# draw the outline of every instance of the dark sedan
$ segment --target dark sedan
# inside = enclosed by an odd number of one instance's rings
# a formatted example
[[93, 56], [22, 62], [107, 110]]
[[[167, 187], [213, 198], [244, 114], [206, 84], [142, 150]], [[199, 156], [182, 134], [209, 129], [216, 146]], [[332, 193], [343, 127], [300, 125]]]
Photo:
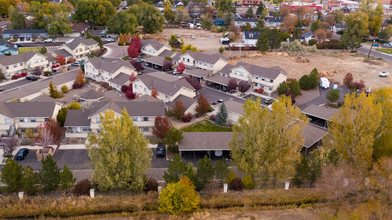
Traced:
[[17, 153], [15, 157], [16, 160], [21, 160], [25, 159], [26, 155], [27, 155], [29, 150], [27, 148], [23, 148], [21, 149], [17, 152]]
[[36, 81], [38, 78], [35, 76], [27, 76], [26, 78], [27, 80]]
[[165, 157], [165, 147], [162, 143], [158, 143], [158, 145], [156, 151], [156, 157]]

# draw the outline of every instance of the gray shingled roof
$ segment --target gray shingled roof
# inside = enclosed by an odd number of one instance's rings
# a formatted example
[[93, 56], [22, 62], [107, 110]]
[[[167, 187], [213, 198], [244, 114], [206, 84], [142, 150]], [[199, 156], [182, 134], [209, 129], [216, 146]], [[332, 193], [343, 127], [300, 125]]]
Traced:
[[48, 32], [44, 29], [6, 29], [8, 30], [3, 30], [2, 33], [5, 34], [18, 34], [31, 33], [35, 34], [40, 33], [46, 33]]
[[[5, 66], [22, 62], [26, 62], [31, 59], [34, 55], [38, 53], [37, 51], [31, 51], [33, 52], [29, 52], [15, 55], [9, 56], [0, 56], [0, 64], [4, 65]], [[47, 56], [43, 55], [41, 56], [45, 56], [45, 57]]]
[[305, 139], [304, 146], [306, 148], [312, 147], [311, 146], [328, 134], [328, 132], [326, 129], [322, 129], [313, 125], [309, 124], [309, 125], [304, 126], [303, 131], [302, 137]]
[[67, 111], [67, 114], [66, 119], [64, 123], [64, 127], [77, 126], [90, 126], [91, 122], [91, 119], [88, 118], [90, 112], [87, 110], [75, 110], [71, 109]]
[[183, 78], [178, 78], [167, 74], [162, 72], [153, 72], [151, 73], [147, 73], [140, 76], [139, 79], [143, 82], [145, 86], [151, 90], [155, 88], [160, 93], [166, 94], [169, 95], [173, 95], [183, 87], [193, 90], [195, 89]]
[[165, 114], [165, 107], [164, 102], [138, 102], [134, 101], [132, 102], [97, 102], [92, 104], [91, 109], [89, 116], [90, 117], [102, 113], [107, 110], [111, 109], [115, 112], [120, 114], [124, 108], [125, 108], [130, 116], [164, 116]]
[[226, 74], [230, 74], [231, 73], [231, 69], [235, 66], [233, 65], [227, 64], [218, 72]]
[[146, 95], [143, 95], [136, 99], [132, 100], [134, 102], [162, 102], [162, 101], [149, 95], [145, 94]]
[[269, 68], [259, 66], [246, 63], [242, 62], [240, 62], [234, 67], [238, 67], [241, 66], [247, 70], [250, 74], [265, 77], [271, 79], [275, 79], [282, 73], [287, 75], [281, 68], [276, 66]]
[[225, 57], [220, 54], [214, 54], [212, 55], [204, 53], [191, 51], [188, 51], [184, 53], [187, 54], [191, 56], [193, 58], [198, 61], [205, 62], [211, 64], [215, 64], [218, 60], [222, 59], [224, 60], [228, 60]]
[[120, 85], [121, 86], [128, 82], [128, 81], [130, 77], [131, 76], [122, 72], [120, 72], [117, 76], [112, 79], [108, 80], [111, 82], [117, 85]]
[[81, 44], [81, 43], [87, 46], [89, 46], [94, 45], [99, 43], [92, 38], [87, 38], [89, 39], [83, 38], [75, 38], [72, 42], [64, 44], [68, 47], [72, 50], [73, 50]]
[[325, 120], [329, 120], [337, 111], [338, 113], [338, 109], [325, 106], [318, 106], [313, 104], [309, 106], [302, 110], [303, 113], [309, 115], [320, 118]]
[[240, 17], [238, 17], [233, 20], [236, 22], [253, 22], [258, 23], [258, 19], [252, 18]]
[[213, 74], [211, 73], [213, 72], [209, 71], [195, 68], [190, 70], [185, 70], [184, 74], [189, 75], [195, 76], [198, 77], [208, 77], [206, 76]]
[[160, 56], [156, 57], [151, 57], [143, 58], [144, 61], [147, 62], [155, 64], [161, 66], [163, 66], [164, 60], [165, 60], [164, 57], [159, 57]]
[[11, 118], [20, 117], [45, 117], [49, 118], [53, 116], [54, 111], [56, 104], [52, 102], [19, 102], [21, 103], [13, 102], [2, 102], [4, 103], [0, 103], [0, 114], [4, 115]]
[[113, 73], [117, 71], [119, 69], [124, 66], [129, 68], [133, 70], [135, 70], [135, 69], [130, 62], [121, 60], [114, 59], [116, 60], [103, 58], [97, 57], [95, 57], [89, 60], [89, 62], [97, 69], [99, 69], [103, 70], [107, 72]]
[[260, 36], [261, 35], [261, 31], [244, 31], [245, 39], [258, 39]]
[[53, 53], [60, 56], [68, 57], [72, 57], [72, 53], [71, 55], [67, 50], [63, 49], [59, 49], [61, 50], [55, 50], [51, 53]]
[[213, 75], [205, 78], [206, 81], [210, 81], [211, 82], [216, 83], [227, 86], [229, 82], [232, 78], [226, 77], [216, 74]]
[[186, 110], [190, 108], [188, 107], [191, 107], [196, 101], [197, 103], [197, 100], [193, 98], [188, 97], [183, 95], [180, 95], [175, 98], [177, 99], [175, 99], [171, 102], [167, 103], [167, 105], [173, 107], [178, 100], [181, 101], [185, 109]]
[[169, 50], [165, 49], [167, 50], [161, 51], [163, 52], [158, 55], [160, 57], [164, 57], [162, 58], [167, 57], [171, 57], [173, 58], [177, 53], [173, 51]]
[[80, 99], [87, 100], [94, 100], [103, 98], [105, 96], [102, 93], [95, 90], [91, 89], [80, 95]]
[[165, 45], [161, 43], [158, 40], [154, 39], [148, 39], [146, 40], [142, 39], [141, 41], [141, 45], [142, 47], [146, 46], [150, 44], [154, 49], [158, 51], [159, 50]]
[[181, 135], [183, 135], [183, 139], [179, 145], [178, 149], [180, 150], [178, 151], [194, 151], [217, 150], [229, 150], [228, 144], [232, 139], [232, 132], [185, 132]]

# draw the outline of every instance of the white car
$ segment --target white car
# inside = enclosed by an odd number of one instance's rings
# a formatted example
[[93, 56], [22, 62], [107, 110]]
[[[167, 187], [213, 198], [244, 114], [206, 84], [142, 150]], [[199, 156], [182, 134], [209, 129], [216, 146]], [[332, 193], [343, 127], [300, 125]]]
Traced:
[[389, 74], [389, 72], [380, 72], [379, 75], [381, 77], [387, 77]]
[[51, 38], [46, 39], [44, 41], [45, 43], [49, 43], [53, 42], [53, 39]]
[[114, 42], [114, 39], [110, 38], [107, 38], [103, 41], [108, 42]]

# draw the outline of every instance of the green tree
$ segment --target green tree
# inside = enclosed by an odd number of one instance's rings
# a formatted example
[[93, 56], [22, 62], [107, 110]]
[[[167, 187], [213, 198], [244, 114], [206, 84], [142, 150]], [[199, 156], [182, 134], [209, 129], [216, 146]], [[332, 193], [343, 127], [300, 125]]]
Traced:
[[34, 172], [32, 168], [29, 166], [28, 166], [24, 169], [22, 183], [22, 187], [23, 191], [27, 193], [29, 195], [36, 195], [38, 189], [37, 187], [40, 182], [39, 176], [38, 173]]
[[320, 178], [322, 174], [322, 165], [323, 161], [322, 159], [319, 151], [316, 151], [312, 153], [309, 163], [309, 172], [307, 178], [309, 184], [310, 189], [319, 177]]
[[47, 52], [47, 48], [44, 46], [40, 48], [39, 52], [42, 54], [46, 54]]
[[282, 95], [286, 93], [289, 89], [289, 88], [286, 82], [285, 81], [281, 83], [280, 83], [277, 89], [279, 95]]
[[230, 170], [229, 170], [227, 165], [224, 159], [220, 160], [215, 163], [214, 172], [215, 170], [215, 177], [220, 181], [221, 185], [225, 179], [226, 180], [229, 176]]
[[258, 16], [263, 17], [263, 18], [267, 16], [268, 14], [267, 8], [265, 6], [263, 2], [259, 2], [261, 3], [259, 4], [255, 14]]
[[137, 18], [132, 14], [127, 13], [123, 11], [119, 11], [121, 12], [117, 13], [111, 17], [107, 23], [108, 31], [110, 33], [120, 34], [121, 33], [128, 33], [135, 34], [138, 23]]
[[210, 158], [206, 156], [204, 156], [204, 158], [199, 160], [196, 176], [197, 176], [197, 179], [201, 186], [202, 189], [206, 184], [210, 183], [214, 175], [214, 172], [212, 163]]
[[[165, 170], [163, 178], [167, 184], [171, 183], [175, 183], [179, 181], [183, 174], [184, 175], [186, 173], [187, 169], [187, 167], [185, 163], [181, 161], [180, 155], [178, 154], [176, 154], [173, 159], [174, 160], [169, 161], [169, 166], [167, 172]], [[190, 179], [192, 179], [191, 176]]]
[[222, 103], [216, 116], [215, 123], [218, 125], [222, 125], [226, 123], [228, 117], [228, 113], [224, 103]]
[[200, 200], [199, 196], [195, 191], [195, 187], [192, 183], [187, 177], [182, 177], [179, 182], [175, 183], [169, 183], [167, 187], [163, 189], [159, 197], [159, 203], [158, 210], [161, 212], [173, 214], [189, 213], [195, 210], [198, 206]]
[[308, 90], [312, 89], [313, 83], [312, 78], [308, 75], [304, 75], [300, 78], [299, 82], [300, 88], [304, 90]]
[[71, 103], [66, 107], [61, 108], [58, 113], [56, 118], [58, 123], [61, 125], [59, 126], [64, 126], [65, 118], [66, 120], [67, 113], [69, 109], [73, 109], [75, 110], [82, 109], [81, 105], [77, 102], [72, 102], [74, 103]]
[[294, 39], [299, 39], [300, 35], [301, 37], [302, 29], [302, 25], [303, 27], [301, 20], [299, 19], [297, 19], [297, 21], [294, 27], [293, 36]]
[[306, 116], [302, 114], [300, 109], [292, 104], [291, 99], [282, 95], [277, 101], [272, 104], [272, 112], [267, 108], [261, 108], [260, 97], [255, 101], [248, 99], [244, 105], [244, 114], [233, 127], [233, 139], [229, 143], [229, 148], [231, 151], [233, 160], [239, 169], [246, 175], [251, 176], [255, 183], [256, 178], [260, 178], [265, 184], [272, 180], [273, 184], [294, 174], [294, 167], [300, 156], [300, 150], [303, 148], [304, 140], [302, 136], [303, 128], [308, 122]]
[[344, 20], [345, 16], [343, 12], [339, 10], [335, 10], [329, 14], [332, 14], [334, 16], [336, 23], [340, 23]]
[[134, 192], [142, 192], [144, 185], [144, 178], [146, 170], [151, 166], [151, 159], [152, 153], [147, 147], [149, 142], [140, 131], [138, 127], [134, 126], [133, 122], [125, 108], [121, 113], [121, 117], [116, 117], [112, 110], [106, 112], [100, 116], [100, 134], [90, 133], [86, 146], [89, 152], [90, 158], [93, 164], [94, 172], [92, 176], [93, 180], [98, 184], [98, 188], [104, 191], [114, 189], [128, 189]]
[[252, 29], [255, 31], [262, 31], [264, 29], [265, 25], [265, 24], [264, 20], [260, 19], [259, 19], [257, 24], [255, 25], [257, 26]]
[[5, 190], [8, 192], [16, 192], [22, 188], [23, 172], [23, 167], [11, 158], [8, 158], [4, 167], [2, 168], [1, 173], [1, 182], [5, 184], [6, 184]]
[[143, 31], [146, 33], [153, 34], [162, 31], [163, 28], [164, 18], [160, 13], [159, 10], [152, 5], [147, 4], [145, 3], [141, 3], [143, 4], [133, 5], [129, 8], [127, 12], [131, 14], [134, 14], [137, 18], [139, 25], [143, 26]]
[[[256, 47], [259, 51], [264, 52], [268, 51], [270, 49], [269, 44], [269, 39], [267, 34], [263, 31], [262, 31], [259, 38], [258, 39], [256, 43]], [[266, 30], [265, 28], [264, 30]]]
[[174, 35], [171, 35], [168, 42], [171, 47], [174, 48], [176, 47], [176, 43], [178, 42], [178, 37], [177, 36], [173, 34]]
[[388, 26], [381, 31], [378, 35], [378, 37], [382, 39], [387, 40], [392, 36], [392, 26], [390, 25]]
[[347, 46], [352, 51], [354, 51], [361, 46], [361, 43], [364, 37], [368, 32], [368, 15], [360, 11], [356, 11], [358, 12], [353, 12], [348, 14], [344, 19], [344, 20], [346, 24], [346, 30], [342, 36], [341, 40], [343, 44]]
[[223, 13], [232, 13], [233, 11], [233, 7], [232, 0], [216, 0], [215, 2], [215, 6], [216, 8], [219, 12], [218, 16], [222, 16]]
[[292, 180], [294, 184], [298, 186], [299, 187], [303, 184], [304, 184], [307, 178], [310, 171], [309, 162], [309, 160], [305, 154], [301, 154], [301, 158], [300, 162], [296, 164], [295, 169], [295, 175]]
[[340, 91], [337, 89], [332, 89], [334, 90], [329, 90], [326, 95], [326, 99], [327, 98], [329, 102], [333, 103], [337, 101], [338, 99], [339, 101], [340, 95]]
[[213, 19], [210, 17], [204, 17], [202, 20], [201, 24], [201, 28], [209, 30], [211, 30], [211, 29], [213, 25]]
[[197, 53], [198, 49], [197, 51], [197, 47], [195, 47], [190, 44], [184, 46], [182, 46], [181, 51], [179, 52], [184, 53], [187, 51], [196, 51]]
[[39, 172], [40, 183], [45, 193], [46, 192], [50, 192], [58, 189], [60, 182], [60, 170], [58, 166], [57, 165], [56, 161], [53, 160], [52, 156], [48, 155], [50, 156], [46, 156], [46, 158], [41, 161], [42, 163], [42, 168]]
[[373, 145], [374, 141], [374, 135], [382, 119], [382, 112], [380, 104], [375, 104], [374, 100], [374, 96], [367, 97], [365, 93], [361, 93], [358, 97], [354, 92], [346, 95], [343, 106], [339, 110], [339, 112], [330, 119], [330, 123], [328, 125], [329, 135], [324, 144], [331, 149], [336, 149], [339, 155], [340, 160], [350, 163], [355, 167], [359, 169], [362, 173], [366, 173], [370, 167], [372, 162]]
[[72, 15], [72, 20], [77, 21], [83, 22], [87, 20], [90, 24], [94, 26], [99, 25], [105, 25], [106, 23], [112, 15], [114, 15], [116, 11], [115, 8], [110, 1], [104, 0], [79, 0], [76, 5], [76, 9]]
[[378, 127], [374, 136], [375, 137], [374, 144], [373, 159], [377, 160], [383, 157], [392, 157], [392, 144], [391, 146], [392, 140], [392, 107], [391, 103], [392, 97], [392, 88], [384, 88], [378, 90], [374, 92], [375, 96], [376, 102], [380, 104], [383, 115], [381, 119], [381, 122]]
[[293, 94], [294, 96], [298, 96], [301, 95], [301, 91], [298, 81], [295, 79], [294, 79], [290, 81], [288, 85], [288, 86], [290, 90]]
[[249, 7], [246, 12], [245, 17], [248, 18], [254, 18], [255, 16], [253, 11], [253, 7]]
[[320, 25], [320, 21], [319, 20], [315, 20], [317, 21], [312, 22], [311, 27], [311, 31], [314, 32], [319, 29]]
[[10, 4], [8, 0], [0, 0], [0, 15], [3, 17], [8, 16], [8, 10], [10, 6]]
[[55, 98], [62, 98], [63, 96], [63, 94], [55, 88], [52, 81], [50, 81], [49, 84], [49, 93], [50, 97]]
[[175, 21], [178, 25], [179, 24], [182, 22], [187, 21], [191, 18], [190, 17], [187, 11], [184, 7], [181, 6], [177, 8], [175, 12]]
[[8, 13], [12, 24], [12, 28], [15, 29], [25, 29], [26, 25], [25, 21], [25, 17], [24, 15], [19, 13], [15, 6], [10, 6], [8, 10], [9, 10]]
[[169, 151], [174, 152], [178, 152], [178, 146], [181, 142], [183, 138], [182, 133], [182, 131], [173, 127], [171, 128], [170, 128], [166, 134], [166, 137], [164, 141], [165, 143], [168, 147]]
[[317, 68], [314, 68], [311, 72], [309, 76], [309, 77], [311, 81], [311, 88], [316, 88], [319, 84], [319, 77]]
[[77, 179], [73, 177], [73, 174], [71, 170], [65, 165], [64, 165], [63, 169], [60, 173], [60, 187], [62, 190], [66, 190], [72, 188], [75, 184], [76, 180]]
[[164, 10], [164, 17], [169, 24], [173, 24], [174, 20], [175, 22], [176, 15], [174, 11], [173, 10], [172, 11], [170, 7], [166, 6]]

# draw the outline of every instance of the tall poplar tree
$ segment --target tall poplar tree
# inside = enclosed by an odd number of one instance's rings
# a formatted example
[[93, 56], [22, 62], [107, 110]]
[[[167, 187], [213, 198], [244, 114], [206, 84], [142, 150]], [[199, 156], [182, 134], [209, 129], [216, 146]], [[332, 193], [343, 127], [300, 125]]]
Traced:
[[111, 110], [104, 113], [100, 118], [101, 122], [100, 127], [101, 131], [97, 134], [92, 133], [88, 138], [88, 142], [86, 146], [89, 152], [90, 158], [93, 164], [94, 173], [93, 174], [93, 180], [97, 183], [100, 190], [123, 189], [125, 188], [135, 192], [143, 191], [145, 171], [151, 166], [151, 161], [152, 153], [147, 146], [149, 142], [140, 131], [138, 127], [134, 126], [133, 122], [125, 109], [121, 112], [121, 117], [116, 117], [115, 113]]

